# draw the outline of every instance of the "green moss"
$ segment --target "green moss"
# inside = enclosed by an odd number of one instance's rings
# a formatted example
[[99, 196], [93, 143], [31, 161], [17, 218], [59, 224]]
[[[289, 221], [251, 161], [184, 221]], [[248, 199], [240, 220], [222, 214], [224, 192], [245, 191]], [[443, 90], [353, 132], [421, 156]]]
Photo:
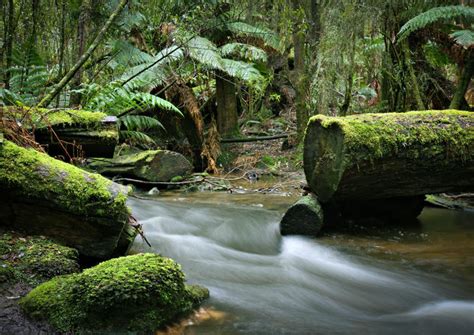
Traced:
[[15, 277], [15, 272], [11, 265], [2, 261], [0, 261], [0, 285], [4, 283], [7, 283], [13, 281]]
[[[465, 161], [472, 159], [474, 152], [471, 147], [474, 140], [474, 113], [453, 110], [445, 110], [443, 111], [418, 111], [403, 113], [367, 114], [344, 117], [329, 117], [321, 115], [316, 115], [310, 119], [310, 123], [319, 122], [323, 128], [337, 127], [341, 129], [344, 135], [344, 151], [346, 164], [356, 164], [362, 161], [377, 159], [393, 155], [403, 151], [408, 158], [418, 159], [427, 158], [443, 154]], [[418, 150], [408, 150], [414, 147]]]
[[29, 119], [23, 117], [27, 111], [33, 124], [37, 128], [47, 127], [48, 125], [57, 126], [68, 126], [76, 124], [86, 128], [99, 125], [107, 115], [101, 112], [96, 112], [81, 110], [51, 110], [43, 108], [31, 108], [27, 107], [20, 109], [12, 107], [4, 107], [3, 110], [5, 114], [9, 114], [16, 118], [21, 118], [27, 121]]
[[3, 268], [13, 272], [18, 279], [32, 285], [36, 285], [55, 276], [60, 275], [73, 273], [79, 271], [78, 258], [78, 254], [77, 250], [64, 246], [58, 244], [43, 237], [21, 236], [15, 233], [5, 233], [0, 236], [0, 255], [4, 262], [0, 267], [4, 264]]
[[186, 286], [184, 282], [184, 276], [179, 265], [170, 259], [153, 254], [138, 254], [114, 259], [102, 263], [81, 273], [56, 278], [36, 288], [20, 301], [20, 305], [26, 313], [33, 317], [46, 320], [56, 328], [63, 331], [69, 331], [77, 329], [103, 329], [111, 330], [116, 329], [133, 331], [150, 332], [159, 328], [168, 323], [178, 316], [189, 311], [209, 295], [205, 288]]
[[105, 217], [125, 222], [130, 214], [126, 204], [128, 189], [112, 182], [98, 174], [90, 173], [72, 165], [55, 159], [47, 155], [31, 149], [22, 148], [6, 140], [0, 147], [0, 186], [14, 191], [28, 199], [36, 199], [46, 201], [57, 205], [61, 210], [68, 211], [76, 215]]

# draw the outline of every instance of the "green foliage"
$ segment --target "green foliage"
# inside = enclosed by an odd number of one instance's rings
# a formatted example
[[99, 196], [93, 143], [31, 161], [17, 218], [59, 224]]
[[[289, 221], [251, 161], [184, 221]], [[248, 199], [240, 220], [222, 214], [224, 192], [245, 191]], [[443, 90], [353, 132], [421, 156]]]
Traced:
[[2, 105], [22, 105], [31, 106], [38, 102], [40, 96], [45, 92], [46, 84], [49, 78], [49, 74], [45, 65], [42, 59], [35, 49], [31, 47], [25, 50], [21, 49], [15, 49], [12, 58], [12, 66], [5, 70], [10, 73], [9, 89], [0, 88], [0, 96], [2, 101]]
[[154, 254], [139, 254], [113, 259], [102, 263], [81, 273], [56, 278], [39, 286], [20, 301], [21, 308], [29, 315], [34, 318], [46, 320], [60, 331], [69, 331], [78, 329], [85, 330], [117, 330], [136, 331], [144, 333], [152, 332], [173, 320], [178, 316], [189, 311], [208, 297], [209, 293], [205, 288], [190, 287], [184, 284], [184, 276], [179, 265], [170, 259]]
[[402, 26], [397, 36], [399, 42], [405, 39], [409, 35], [415, 31], [426, 27], [431, 24], [438, 22], [448, 22], [456, 18], [463, 18], [471, 21], [474, 20], [474, 8], [467, 6], [458, 5], [454, 6], [450, 6], [436, 7], [428, 10], [422, 13], [411, 19]]

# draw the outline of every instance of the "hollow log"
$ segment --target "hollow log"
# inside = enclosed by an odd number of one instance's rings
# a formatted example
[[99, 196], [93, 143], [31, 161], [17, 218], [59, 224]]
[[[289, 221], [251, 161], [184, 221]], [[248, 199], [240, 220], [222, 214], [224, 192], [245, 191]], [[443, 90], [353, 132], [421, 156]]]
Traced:
[[323, 211], [319, 202], [316, 196], [311, 194], [302, 197], [287, 210], [280, 223], [280, 230], [282, 235], [298, 234], [305, 235], [316, 235], [322, 227], [324, 218], [323, 215]]
[[134, 154], [119, 156], [111, 159], [101, 158], [93, 158], [88, 160], [87, 164], [87, 168], [91, 169], [99, 173], [107, 175], [119, 175], [127, 177], [137, 178], [143, 180], [155, 182], [166, 182], [177, 176], [184, 176], [190, 174], [193, 169], [192, 164], [182, 155], [173, 151], [163, 150], [149, 150]]
[[304, 169], [308, 185], [322, 203], [356, 200], [384, 199], [422, 195], [432, 193], [472, 191], [474, 187], [474, 113], [452, 110], [443, 111], [422, 111], [402, 113], [371, 114], [343, 117], [314, 116], [309, 120], [304, 143]]
[[0, 146], [0, 224], [14, 230], [51, 237], [69, 246], [76, 248], [82, 255], [99, 259], [105, 259], [116, 253], [125, 251], [133, 241], [134, 233], [130, 227], [131, 217], [126, 202], [129, 189], [113, 182], [97, 174], [87, 172], [72, 165], [57, 160], [47, 155], [31, 149], [23, 148], [5, 140]]

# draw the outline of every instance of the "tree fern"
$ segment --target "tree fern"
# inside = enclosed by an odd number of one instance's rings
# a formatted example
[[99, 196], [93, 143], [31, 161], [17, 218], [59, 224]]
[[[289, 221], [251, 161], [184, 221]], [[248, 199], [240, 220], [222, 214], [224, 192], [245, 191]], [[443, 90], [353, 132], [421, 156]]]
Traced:
[[399, 41], [401, 41], [415, 31], [423, 28], [427, 26], [436, 22], [443, 21], [445, 22], [457, 18], [463, 18], [471, 21], [474, 20], [474, 8], [460, 5], [451, 6], [436, 7], [422, 13], [411, 19], [403, 25], [399, 32], [397, 36]]
[[128, 142], [132, 144], [156, 144], [154, 140], [151, 137], [144, 133], [139, 131], [123, 130], [125, 131], [120, 131], [120, 135], [121, 139]]
[[264, 78], [262, 75], [252, 64], [240, 61], [228, 59], [222, 59], [223, 64], [224, 68], [224, 72], [225, 72], [232, 77], [240, 79], [248, 83], [254, 88], [259, 89], [263, 86]]

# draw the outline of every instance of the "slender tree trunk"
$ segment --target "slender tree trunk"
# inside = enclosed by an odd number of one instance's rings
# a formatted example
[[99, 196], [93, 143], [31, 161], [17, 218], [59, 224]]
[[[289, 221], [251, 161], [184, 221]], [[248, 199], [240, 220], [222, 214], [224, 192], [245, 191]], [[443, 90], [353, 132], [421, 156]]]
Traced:
[[238, 133], [238, 122], [237, 99], [235, 86], [230, 77], [219, 71], [216, 76], [216, 89], [217, 111], [217, 128], [221, 137], [228, 137]]
[[425, 109], [417, 78], [415, 72], [414, 67], [413, 67], [411, 58], [409, 45], [406, 42], [406, 44], [402, 46], [404, 52], [405, 60], [409, 76], [412, 83], [412, 87], [414, 96], [415, 97], [416, 105], [418, 110], [423, 110]]
[[461, 73], [458, 85], [452, 100], [450, 104], [450, 109], [462, 109], [465, 104], [465, 95], [472, 77], [473, 77], [474, 73], [474, 57], [469, 57]]
[[6, 69], [5, 78], [5, 88], [8, 89], [10, 88], [10, 79], [11, 75], [10, 71], [12, 58], [13, 49], [14, 27], [14, 0], [8, 0], [8, 25], [6, 28], [5, 54], [6, 60], [5, 65], [6, 63], [5, 71]]
[[[62, 0], [61, 3], [61, 16], [60, 37], [59, 59], [59, 76], [63, 76], [64, 66], [64, 56], [66, 47], [65, 36], [65, 24], [66, 24], [65, 20], [66, 4], [66, 0]], [[57, 97], [56, 107], [58, 108], [60, 105], [60, 94], [58, 94]]]
[[121, 0], [119, 4], [115, 10], [111, 15], [105, 24], [99, 32], [92, 43], [87, 50], [76, 63], [61, 80], [54, 88], [51, 92], [46, 95], [38, 104], [36, 107], [47, 107], [51, 102], [57, 95], [67, 84], [73, 77], [76, 73], [90, 57], [101, 42], [105, 36], [107, 31], [115, 19], [120, 13], [125, 6], [129, 0]]
[[302, 140], [307, 123], [309, 118], [309, 114], [306, 105], [307, 80], [305, 70], [305, 58], [304, 51], [305, 37], [304, 33], [301, 29], [301, 11], [305, 12], [300, 0], [292, 0], [292, 4], [295, 15], [297, 15], [299, 19], [294, 22], [293, 42], [294, 48], [294, 73], [296, 97], [296, 111], [297, 133], [298, 141]]
[[355, 55], [356, 41], [356, 36], [355, 32], [353, 32], [351, 38], [351, 49], [349, 71], [346, 81], [346, 84], [344, 101], [341, 107], [341, 115], [346, 116], [349, 109], [351, 101], [352, 96], [352, 92], [354, 72]]
[[[90, 7], [90, 0], [84, 0], [81, 5], [78, 23], [77, 35], [76, 39], [77, 47], [77, 59], [80, 59], [84, 53], [86, 41], [86, 27], [89, 15]], [[72, 86], [77, 89], [80, 85], [82, 80], [82, 68], [79, 68], [75, 74], [73, 79]], [[76, 106], [80, 104], [81, 96], [78, 92], [71, 93], [70, 106]]]

